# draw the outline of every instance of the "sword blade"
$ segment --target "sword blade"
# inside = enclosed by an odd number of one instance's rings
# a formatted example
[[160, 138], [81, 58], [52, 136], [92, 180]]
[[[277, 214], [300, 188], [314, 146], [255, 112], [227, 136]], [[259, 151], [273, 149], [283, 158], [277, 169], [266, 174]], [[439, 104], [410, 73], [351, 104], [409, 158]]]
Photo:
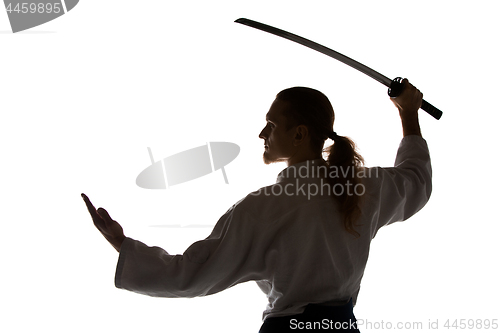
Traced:
[[376, 71], [340, 53], [333, 50], [308, 39], [299, 36], [277, 28], [258, 22], [244, 18], [239, 18], [235, 22], [255, 28], [275, 35], [292, 41], [315, 50], [333, 58], [365, 74], [388, 87], [391, 87], [392, 80]]
[[[365, 74], [388, 87], [389, 87], [388, 93], [392, 98], [398, 95], [392, 93], [402, 88], [399, 78], [392, 80], [376, 71], [344, 55], [324, 46], [310, 40], [277, 28], [268, 25], [244, 18], [239, 18], [235, 22], [255, 28], [275, 35], [292, 41], [315, 50], [333, 58]], [[443, 114], [442, 111], [432, 105], [424, 100], [423, 99], [421, 108], [436, 119], [439, 120]]]

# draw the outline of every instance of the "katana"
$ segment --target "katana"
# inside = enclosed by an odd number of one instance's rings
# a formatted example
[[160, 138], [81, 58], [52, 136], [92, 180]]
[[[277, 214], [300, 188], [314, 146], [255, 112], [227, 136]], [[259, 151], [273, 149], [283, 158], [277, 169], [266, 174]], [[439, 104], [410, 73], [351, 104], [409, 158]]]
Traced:
[[[310, 40], [277, 28], [268, 25], [244, 18], [239, 18], [235, 22], [255, 28], [275, 35], [295, 42], [320, 52], [356, 69], [388, 87], [388, 92], [389, 96], [394, 97], [398, 96], [402, 91], [402, 78], [398, 77], [392, 80], [376, 71], [344, 55], [324, 46]], [[435, 118], [439, 120], [442, 115], [442, 111], [441, 111], [423, 99], [421, 108]]]

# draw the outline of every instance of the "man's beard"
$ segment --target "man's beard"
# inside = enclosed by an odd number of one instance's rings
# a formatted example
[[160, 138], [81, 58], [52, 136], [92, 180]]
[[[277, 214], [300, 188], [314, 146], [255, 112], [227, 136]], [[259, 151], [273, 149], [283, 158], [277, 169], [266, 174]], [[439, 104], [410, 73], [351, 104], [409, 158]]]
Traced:
[[265, 151], [263, 154], [263, 160], [266, 165], [268, 165], [272, 163], [274, 162], [270, 159], [269, 158], [266, 153]]
[[268, 165], [274, 163], [280, 162], [282, 160], [278, 159], [274, 158], [274, 159], [270, 157], [267, 151], [266, 150], [263, 154], [263, 160], [266, 165]]

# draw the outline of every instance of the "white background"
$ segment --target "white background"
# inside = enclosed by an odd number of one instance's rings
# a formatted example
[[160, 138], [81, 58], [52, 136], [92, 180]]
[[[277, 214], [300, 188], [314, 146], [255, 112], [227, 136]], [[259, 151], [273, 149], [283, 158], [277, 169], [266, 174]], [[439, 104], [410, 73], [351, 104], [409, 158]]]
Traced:
[[[82, 0], [71, 12], [53, 21], [18, 34], [12, 34], [6, 12], [0, 11], [1, 213], [1, 332], [137, 332], [258, 332], [267, 299], [252, 281], [211, 296], [192, 299], [156, 299], [115, 289], [113, 276], [118, 255], [95, 228], [79, 193], [85, 192], [97, 207], [103, 206], [123, 226], [126, 235], [163, 248], [174, 254], [183, 252], [190, 244], [209, 235], [211, 228], [159, 228], [151, 225], [214, 224], [230, 206], [249, 192], [272, 183], [284, 164], [267, 166], [262, 163], [263, 141], [258, 138], [267, 111], [278, 91], [296, 85], [318, 88], [330, 98], [336, 112], [335, 131], [355, 139], [369, 166], [391, 166], [402, 135], [397, 111], [390, 101], [382, 84], [328, 57], [294, 43], [232, 22], [241, 16], [266, 23], [319, 42], [361, 62], [391, 78], [404, 75], [424, 93], [424, 98], [445, 112], [439, 121], [420, 111], [422, 132], [430, 147], [433, 166], [433, 194], [427, 206], [410, 220], [382, 229], [374, 240], [355, 312], [357, 318], [372, 322], [375, 328], [360, 327], [362, 332], [374, 332], [384, 322], [422, 322], [424, 328], [437, 320], [442, 331], [446, 319], [499, 319], [498, 216], [494, 213], [498, 198], [497, 151], [499, 28], [496, 1], [353, 1], [168, 1]], [[156, 160], [201, 145], [209, 141], [231, 141], [242, 147], [239, 157], [226, 167], [229, 185], [225, 185], [221, 171], [166, 190], [146, 190], [135, 186], [135, 178], [150, 162], [147, 147], [151, 147]]]

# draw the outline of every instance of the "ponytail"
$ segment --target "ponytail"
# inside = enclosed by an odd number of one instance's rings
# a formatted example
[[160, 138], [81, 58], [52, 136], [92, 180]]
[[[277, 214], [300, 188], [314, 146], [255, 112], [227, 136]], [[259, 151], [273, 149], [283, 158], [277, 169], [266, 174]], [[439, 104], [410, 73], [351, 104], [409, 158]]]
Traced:
[[364, 159], [358, 152], [355, 143], [348, 137], [339, 136], [334, 132], [329, 136], [334, 140], [333, 144], [322, 151], [328, 154], [327, 163], [331, 169], [336, 168], [338, 172], [335, 173], [335, 177], [328, 177], [332, 190], [339, 185], [342, 190], [335, 196], [340, 206], [340, 210], [343, 216], [344, 229], [357, 237], [361, 236], [354, 228], [356, 220], [359, 218], [361, 212], [358, 206], [362, 197], [356, 193], [348, 192], [349, 187], [355, 191], [356, 185], [360, 183], [360, 179], [357, 177], [359, 168], [364, 165]]

